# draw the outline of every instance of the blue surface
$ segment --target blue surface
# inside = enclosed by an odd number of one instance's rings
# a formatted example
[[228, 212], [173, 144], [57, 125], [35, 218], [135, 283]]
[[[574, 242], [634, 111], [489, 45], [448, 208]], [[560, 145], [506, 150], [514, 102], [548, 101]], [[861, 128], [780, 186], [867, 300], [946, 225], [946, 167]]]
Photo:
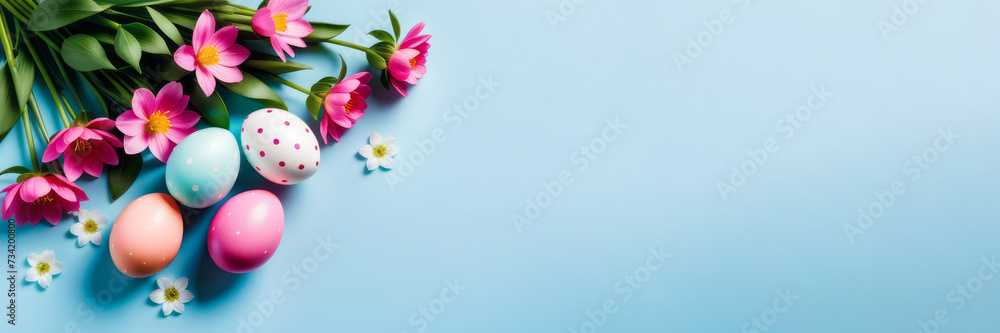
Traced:
[[[387, 25], [376, 20], [391, 5], [406, 27], [422, 19], [433, 36], [427, 76], [402, 100], [376, 87], [367, 115], [337, 144], [324, 146], [321, 169], [311, 180], [291, 188], [268, 184], [244, 163], [234, 194], [257, 187], [274, 191], [285, 203], [286, 227], [281, 245], [270, 262], [251, 274], [231, 275], [216, 268], [205, 250], [206, 227], [218, 205], [190, 215], [179, 257], [160, 275], [189, 276], [195, 297], [183, 314], [164, 318], [148, 297], [155, 279], [127, 279], [119, 289], [107, 246], [78, 248], [68, 233], [70, 218], [56, 227], [18, 228], [18, 331], [166, 331], [501, 332], [723, 332], [785, 332], [995, 332], [1000, 330], [1000, 285], [985, 262], [1000, 254], [999, 155], [1000, 3], [993, 1], [927, 1], [914, 11], [915, 0], [777, 1], [589, 1], [562, 8], [565, 18], [551, 25], [546, 12], [560, 13], [560, 1], [396, 1], [314, 2], [308, 18], [355, 24], [344, 37], [366, 43], [359, 28]], [[113, 216], [140, 194], [164, 191], [162, 163], [149, 162], [139, 183], [120, 200], [109, 204], [103, 179], [80, 182], [93, 199], [82, 206]], [[395, 170], [368, 172], [357, 152], [372, 131], [400, 139]], [[49, 249], [67, 266], [46, 291], [22, 281], [26, 254]], [[295, 58], [318, 69], [288, 77], [303, 84], [336, 73], [335, 46]], [[9, 139], [0, 146], [4, 164], [26, 160], [26, 152]], [[298, 91], [282, 89], [294, 114], [307, 116]], [[232, 114], [234, 125], [259, 105], [244, 101]], [[893, 23], [894, 5], [912, 14], [896, 14], [897, 30], [880, 31], [880, 22]], [[353, 69], [364, 68], [360, 54], [346, 53]], [[726, 182], [738, 191], [723, 196], [719, 182]], [[879, 215], [868, 223], [859, 208]], [[692, 60], [678, 68], [677, 54]], [[619, 131], [607, 126], [617, 121], [627, 126]], [[459, 296], [447, 288], [458, 281]], [[490, 79], [498, 86], [479, 88]]]

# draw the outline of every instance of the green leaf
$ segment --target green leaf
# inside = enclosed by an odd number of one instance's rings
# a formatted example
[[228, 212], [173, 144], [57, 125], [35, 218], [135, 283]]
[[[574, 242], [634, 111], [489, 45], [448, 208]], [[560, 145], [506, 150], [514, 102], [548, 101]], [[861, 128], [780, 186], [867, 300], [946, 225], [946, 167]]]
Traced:
[[333, 85], [334, 85], [340, 81], [336, 78], [332, 77], [325, 77], [320, 79], [317, 83], [313, 84], [310, 90], [312, 95], [316, 95], [322, 98], [326, 96], [329, 92]]
[[373, 30], [369, 32], [369, 34], [382, 42], [388, 43], [393, 45], [394, 47], [395, 43], [395, 40], [391, 34], [383, 30]]
[[341, 70], [337, 79], [338, 82], [343, 81], [346, 75], [347, 71], [347, 65], [342, 55], [340, 55], [341, 61], [342, 61]]
[[112, 201], [116, 200], [130, 188], [138, 177], [143, 165], [143, 159], [141, 154], [131, 155], [124, 154], [122, 150], [116, 150], [120, 164], [113, 166], [109, 166], [108, 171], [108, 180], [109, 190]]
[[237, 94], [252, 99], [268, 107], [287, 110], [287, 107], [281, 98], [268, 86], [258, 78], [248, 73], [243, 72], [243, 80], [236, 83], [221, 83], [224, 87]]
[[348, 25], [334, 24], [318, 22], [310, 22], [314, 30], [307, 36], [303, 38], [304, 41], [309, 42], [322, 42], [336, 37], [345, 31], [350, 26]]
[[246, 66], [270, 73], [275, 74], [283, 74], [303, 70], [309, 70], [314, 69], [309, 66], [291, 61], [287, 62], [267, 60], [248, 60], [243, 63]]
[[17, 109], [20, 110], [26, 105], [32, 92], [35, 76], [35, 66], [33, 61], [28, 54], [27, 49], [15, 56], [15, 63], [11, 73], [14, 87], [17, 99]]
[[146, 8], [154, 22], [163, 33], [174, 42], [177, 46], [184, 45], [184, 41], [178, 30], [174, 24], [160, 13], [151, 7], [146, 7]]
[[[178, 2], [174, 0], [101, 0], [97, 3], [107, 4], [111, 4], [115, 7], [122, 7], [126, 8], [133, 7], [139, 7], [162, 4], [176, 2]], [[185, 1], [188, 2], [193, 2], [191, 1]]]
[[388, 70], [383, 70], [380, 76], [380, 81], [384, 88], [388, 90], [390, 89], [391, 84]]
[[383, 57], [383, 59], [389, 59], [396, 50], [396, 46], [392, 43], [386, 42], [380, 42], [370, 47], [371, 50]]
[[9, 174], [13, 173], [16, 174], [22, 174], [29, 173], [33, 172], [29, 169], [25, 167], [21, 166], [13, 166], [1, 171], [0, 170], [0, 175]]
[[190, 103], [202, 117], [202, 121], [211, 126], [225, 129], [229, 129], [230, 121], [226, 105], [218, 92], [213, 93], [210, 97], [205, 97], [203, 92], [200, 91], [200, 88], [194, 88], [198, 91], [190, 95]]
[[171, 54], [163, 38], [150, 27], [137, 22], [122, 25], [121, 27], [131, 33], [139, 43], [142, 51], [151, 54], [156, 54], [171, 55]]
[[91, 121], [97, 118], [96, 115], [89, 111], [84, 111], [79, 113], [73, 121], [71, 126], [85, 126]]
[[377, 70], [382, 70], [387, 68], [387, 64], [385, 59], [380, 55], [376, 53], [372, 53], [366, 52], [366, 56], [367, 60], [371, 66]]
[[28, 26], [28, 30], [33, 31], [43, 31], [54, 30], [101, 12], [112, 6], [109, 4], [99, 4], [92, 0], [49, 0], [40, 2], [29, 18]]
[[98, 41], [92, 36], [85, 34], [77, 34], [68, 38], [64, 41], [60, 52], [65, 63], [77, 71], [86, 72], [101, 69], [107, 69], [112, 70], [116, 69], [108, 59], [104, 50]]
[[147, 71], [147, 74], [164, 81], [179, 81], [190, 72], [178, 66], [172, 57], [167, 56], [163, 57], [160, 57], [160, 60], [151, 65], [146, 67]]
[[401, 37], [400, 36], [401, 31], [399, 22], [397, 18], [391, 10], [389, 10], [389, 14], [391, 23], [395, 37], [396, 41], [397, 40]]
[[114, 47], [117, 53], [125, 62], [129, 64], [137, 71], [141, 74], [141, 68], [139, 62], [141, 59], [141, 47], [137, 39], [129, 32], [123, 26], [119, 26], [117, 32], [114, 43]]
[[90, 34], [100, 42], [105, 44], [114, 45], [114, 41], [116, 34], [110, 32], [104, 31], [99, 31]]
[[17, 102], [9, 69], [9, 63], [4, 63], [0, 68], [0, 141], [1, 143], [13, 127], [17, 123], [21, 116], [20, 110], [17, 106]]
[[313, 116], [315, 120], [319, 120], [320, 110], [323, 104], [323, 99], [316, 95], [310, 94], [307, 98], [305, 103], [309, 112]]

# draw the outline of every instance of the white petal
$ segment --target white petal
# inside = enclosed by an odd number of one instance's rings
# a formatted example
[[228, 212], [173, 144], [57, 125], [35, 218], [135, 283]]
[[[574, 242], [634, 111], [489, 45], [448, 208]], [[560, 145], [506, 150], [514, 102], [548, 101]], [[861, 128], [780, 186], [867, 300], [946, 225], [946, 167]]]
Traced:
[[365, 145], [358, 150], [359, 154], [366, 158], [371, 158], [373, 155], [373, 146], [369, 145]]
[[165, 299], [165, 294], [164, 290], [160, 289], [156, 289], [158, 290], [155, 290], [149, 294], [149, 298], [156, 304], [160, 304], [164, 303]]
[[194, 297], [193, 293], [191, 291], [185, 290], [181, 290], [179, 296], [179, 300], [184, 303], [190, 302]]
[[377, 168], [378, 166], [378, 159], [373, 157], [372, 158], [368, 158], [367, 163], [366, 162], [368, 171], [369, 170], [373, 170]]
[[391, 169], [393, 165], [393, 161], [392, 158], [388, 157], [384, 157], [379, 159], [379, 165], [387, 169]]
[[39, 259], [37, 254], [33, 253], [29, 253], [27, 260], [30, 266], [34, 267], [37, 266]]
[[182, 312], [186, 309], [185, 308], [184, 304], [180, 302], [175, 301], [171, 303], [175, 311], [179, 313], [184, 313]]
[[159, 288], [164, 290], [168, 289], [173, 286], [173, 281], [166, 277], [161, 277], [156, 280], [156, 282]]
[[62, 272], [64, 268], [64, 264], [58, 261], [53, 261], [51, 264], [50, 270], [48, 274], [51, 275], [56, 275]]
[[166, 316], [170, 314], [174, 310], [173, 307], [172, 303], [168, 302], [166, 302], [162, 304], [162, 309], [164, 316]]
[[35, 268], [31, 268], [30, 270], [29, 268], [25, 276], [25, 280], [29, 282], [33, 282], [38, 280], [39, 276], [36, 269]]
[[90, 242], [94, 243], [95, 245], [100, 246], [102, 241], [102, 236], [100, 233], [96, 233], [91, 235]]
[[106, 216], [100, 215], [102, 216], [97, 216], [94, 220], [97, 224], [99, 229], [104, 227], [104, 226], [108, 219], [108, 217]]
[[81, 208], [81, 209], [77, 211], [72, 213], [73, 214], [77, 216], [82, 220], [85, 220], [87, 215], [91, 214], [86, 210]]
[[79, 235], [78, 238], [78, 247], [82, 247], [86, 245], [89, 241], [89, 239], [87, 235]]
[[178, 291], [185, 290], [188, 285], [188, 280], [185, 276], [181, 278], [177, 279], [173, 285]]
[[77, 223], [73, 224], [70, 229], [71, 234], [78, 236], [79, 236], [84, 233], [83, 223]]
[[42, 262], [51, 262], [55, 259], [53, 251], [46, 250], [44, 251], [43, 251], [41, 255], [38, 256], [38, 260]]
[[394, 156], [398, 154], [399, 150], [398, 148], [394, 146], [391, 146], [387, 148], [386, 155], [389, 156]]
[[39, 276], [38, 281], [39, 285], [44, 288], [46, 288], [51, 284], [52, 280], [52, 276], [48, 274], [44, 274], [46, 275]]
[[392, 137], [384, 139], [383, 144], [385, 146], [390, 147], [395, 146], [396, 142], [397, 139], [395, 137]]
[[382, 137], [376, 132], [373, 132], [371, 136], [370, 137], [370, 143], [372, 146], [376, 146], [383, 143]]

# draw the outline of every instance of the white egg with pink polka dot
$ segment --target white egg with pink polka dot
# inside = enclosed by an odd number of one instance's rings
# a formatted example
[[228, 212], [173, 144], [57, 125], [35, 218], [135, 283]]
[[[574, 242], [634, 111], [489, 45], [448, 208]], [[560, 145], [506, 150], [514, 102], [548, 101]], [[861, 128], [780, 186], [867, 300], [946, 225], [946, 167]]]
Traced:
[[269, 108], [255, 111], [245, 118], [241, 130], [241, 149], [251, 165], [261, 176], [277, 184], [290, 185], [301, 182], [309, 178], [315, 173], [319, 166], [320, 154], [317, 138], [314, 133], [305, 122], [293, 114], [284, 110]]

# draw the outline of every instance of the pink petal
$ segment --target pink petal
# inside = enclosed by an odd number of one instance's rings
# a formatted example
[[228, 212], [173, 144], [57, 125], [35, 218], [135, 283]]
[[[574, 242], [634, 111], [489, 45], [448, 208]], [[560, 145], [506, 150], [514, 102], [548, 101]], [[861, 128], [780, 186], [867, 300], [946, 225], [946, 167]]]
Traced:
[[349, 128], [353, 127], [353, 123], [347, 116], [343, 106], [337, 106], [327, 109], [326, 112], [332, 121], [339, 126], [345, 128]]
[[179, 143], [187, 137], [196, 131], [196, 129], [192, 127], [181, 128], [179, 127], [172, 127], [168, 132], [164, 134], [172, 143]]
[[234, 83], [242, 81], [243, 77], [242, 72], [238, 69], [234, 67], [230, 67], [219, 65], [213, 65], [211, 66], [206, 66], [212, 75], [220, 81], [227, 83]]
[[45, 177], [51, 184], [56, 184], [63, 187], [72, 189], [80, 201], [85, 201], [89, 199], [83, 190], [73, 183], [64, 177], [57, 174], [53, 174]]
[[19, 192], [21, 199], [25, 202], [33, 202], [46, 195], [51, 191], [51, 187], [49, 183], [45, 178], [36, 176], [29, 178], [23, 182]]
[[356, 91], [358, 93], [363, 97], [361, 98], [367, 98], [369, 97], [371, 92], [371, 88], [369, 86], [365, 85], [361, 85]]
[[400, 49], [391, 55], [389, 60], [388, 69], [392, 77], [398, 80], [404, 80], [410, 76], [411, 66], [409, 60], [415, 57], [419, 52], [412, 49]]
[[236, 26], [226, 26], [215, 32], [203, 47], [212, 46], [216, 48], [220, 53], [231, 47], [234, 43], [237, 37], [238, 29]]
[[[328, 122], [329, 122], [328, 118], [324, 115], [321, 121], [320, 128], [320, 132], [325, 145], [326, 144], [328, 143], [327, 138], [328, 130], [327, 132], [328, 126]], [[7, 219], [7, 216], [2, 218]]]
[[163, 87], [158, 93], [156, 97], [156, 102], [158, 106], [158, 111], [169, 111], [171, 112], [166, 114], [168, 119], [172, 118], [171, 116], [184, 110], [187, 106], [189, 101], [189, 97], [183, 94], [183, 86], [178, 82], [170, 82]]
[[145, 150], [149, 145], [150, 137], [146, 134], [141, 135], [133, 136], [126, 136], [124, 142], [124, 149], [126, 154], [133, 155], [138, 154]]
[[252, 26], [255, 32], [261, 35], [266, 37], [270, 37], [274, 34], [276, 28], [272, 16], [270, 8], [264, 7], [257, 11], [254, 15], [252, 19]]
[[119, 162], [118, 156], [112, 146], [106, 142], [100, 141], [92, 141], [95, 155], [102, 163], [110, 165], [117, 165]]
[[198, 20], [193, 31], [192, 43], [195, 50], [201, 50], [212, 37], [215, 32], [215, 22], [214, 17], [210, 11], [206, 10], [203, 11]]
[[115, 123], [113, 120], [106, 118], [98, 118], [90, 121], [86, 126], [87, 128], [92, 129], [107, 131], [115, 127]]
[[104, 163], [96, 156], [91, 155], [82, 159], [83, 169], [84, 167], [85, 172], [95, 177], [99, 177], [103, 171]]
[[330, 91], [330, 93], [348, 93], [354, 91], [362, 83], [357, 80], [350, 80], [346, 79], [341, 82], [334, 85]]
[[405, 41], [413, 38], [420, 34], [425, 26], [424, 22], [420, 22], [412, 28], [411, 29], [404, 38], [403, 40]]
[[117, 118], [116, 127], [127, 136], [136, 136], [143, 135], [147, 129], [148, 121], [147, 119], [143, 119], [138, 116], [134, 110], [130, 110], [123, 113]]
[[119, 138], [115, 136], [110, 134], [110, 133], [102, 131], [98, 133], [104, 138], [104, 141], [108, 142], [112, 147], [117, 148], [122, 148], [123, 145], [121, 140]]
[[198, 83], [204, 93], [206, 97], [211, 96], [214, 91], [216, 83], [215, 78], [206, 67], [202, 66], [198, 66], [195, 72]]
[[193, 47], [186, 45], [181, 45], [174, 54], [174, 60], [177, 65], [182, 68], [188, 71], [194, 71], [197, 65], [196, 53]]
[[[63, 152], [57, 149], [57, 143], [62, 141], [61, 134], [65, 132], [65, 129], [56, 133], [51, 142], [46, 148], [43, 153], [42, 162], [47, 163], [52, 161], [58, 158]], [[65, 149], [65, 145], [62, 147]]]
[[277, 3], [272, 6], [270, 2], [268, 7], [272, 7], [272, 12], [277, 13], [284, 13], [288, 15], [288, 20], [291, 20], [301, 18], [305, 13], [308, 7], [308, 0], [276, 0]]
[[337, 106], [341, 106], [345, 105], [350, 101], [350, 97], [349, 93], [339, 92], [335, 92], [331, 91], [326, 97], [324, 101], [324, 106], [329, 109]]
[[408, 97], [405, 91], [405, 88], [402, 82], [398, 80], [394, 79], [390, 79], [390, 81], [393, 87], [404, 97]]
[[282, 36], [282, 38], [288, 45], [303, 48], [307, 47], [307, 44], [301, 38], [292, 36]]
[[60, 185], [62, 184], [51, 183], [52, 188], [53, 192], [55, 192], [57, 196], [67, 201], [73, 202], [78, 200], [77, 196], [71, 188]]
[[48, 222], [54, 226], [59, 224], [62, 217], [62, 210], [60, 206], [51, 203], [45, 205], [40, 208], [40, 213]]
[[166, 163], [168, 160], [171, 152], [176, 144], [172, 142], [163, 134], [159, 133], [155, 133], [150, 136], [150, 150], [154, 156], [162, 162]]
[[72, 181], [78, 180], [84, 171], [82, 158], [75, 152], [71, 151], [66, 154], [65, 159], [63, 165], [65, 175]]
[[172, 128], [188, 128], [192, 127], [200, 120], [201, 116], [193, 111], [187, 110], [183, 110], [175, 113], [172, 112], [170, 115], [174, 117], [170, 119], [171, 121]]
[[250, 55], [250, 51], [245, 47], [241, 45], [235, 44], [230, 47], [224, 51], [220, 52], [219, 58], [220, 58], [218, 65], [233, 67], [237, 66], [243, 63]]
[[369, 82], [372, 76], [372, 74], [368, 72], [360, 72], [349, 76], [344, 80], [357, 80], [361, 83], [365, 84]]
[[271, 45], [275, 52], [283, 62], [287, 61], [283, 49], [288, 47], [281, 38], [273, 37], [270, 40]]
[[[308, 21], [299, 19], [297, 20], [290, 20], [286, 21], [287, 30], [278, 33], [278, 34], [301, 38], [307, 36], [312, 33], [314, 29]], [[289, 14], [289, 18], [291, 18], [291, 14]]]
[[156, 97], [149, 89], [143, 88], [139, 88], [134, 91], [132, 103], [133, 110], [140, 118], [148, 120], [150, 116], [158, 110], [158, 106], [156, 104]]
[[404, 49], [413, 48], [419, 45], [424, 43], [431, 38], [431, 35], [421, 35], [410, 39], [406, 39], [397, 47], [400, 49]]
[[0, 218], [5, 220], [10, 218], [13, 215], [20, 210], [23, 201], [20, 200], [18, 192], [21, 183], [16, 183], [9, 186], [2, 191], [0, 193], [9, 192], [5, 195], [2, 207], [0, 207]]

